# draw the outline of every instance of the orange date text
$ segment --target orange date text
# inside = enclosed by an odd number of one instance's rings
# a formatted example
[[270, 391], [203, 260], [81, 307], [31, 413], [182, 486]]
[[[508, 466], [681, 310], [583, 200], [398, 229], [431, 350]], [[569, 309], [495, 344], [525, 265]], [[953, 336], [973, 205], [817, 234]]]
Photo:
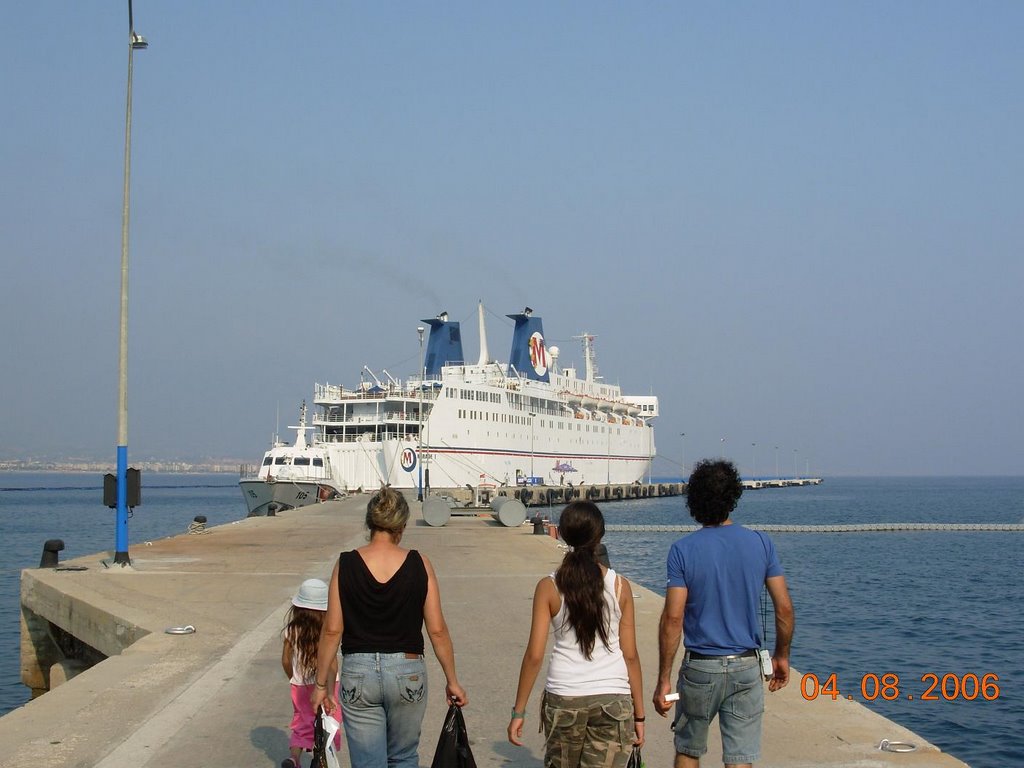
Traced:
[[[999, 676], [993, 673], [978, 675], [970, 672], [962, 675], [951, 673], [926, 673], [920, 677], [920, 686], [915, 683], [913, 687], [901, 684], [900, 675], [887, 671], [883, 674], [867, 673], [861, 676], [859, 683], [859, 698], [869, 702], [878, 699], [890, 701], [899, 699], [927, 701], [983, 700], [992, 702], [1000, 697]], [[800, 685], [801, 694], [805, 700], [812, 701], [820, 697], [828, 697], [835, 701], [841, 698], [852, 700], [856, 697], [841, 686], [837, 674], [833, 672], [823, 680], [813, 673], [804, 674], [801, 678]]]

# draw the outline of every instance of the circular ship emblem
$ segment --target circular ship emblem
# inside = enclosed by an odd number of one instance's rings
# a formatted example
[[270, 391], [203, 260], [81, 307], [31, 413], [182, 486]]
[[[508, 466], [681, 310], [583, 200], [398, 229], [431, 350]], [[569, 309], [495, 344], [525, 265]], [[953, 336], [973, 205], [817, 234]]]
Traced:
[[543, 337], [540, 332], [534, 332], [530, 338], [529, 345], [530, 362], [538, 376], [543, 376], [547, 372], [548, 364], [548, 356]]
[[405, 448], [402, 452], [400, 462], [402, 469], [407, 472], [412, 472], [416, 465], [417, 460], [416, 451], [411, 448]]

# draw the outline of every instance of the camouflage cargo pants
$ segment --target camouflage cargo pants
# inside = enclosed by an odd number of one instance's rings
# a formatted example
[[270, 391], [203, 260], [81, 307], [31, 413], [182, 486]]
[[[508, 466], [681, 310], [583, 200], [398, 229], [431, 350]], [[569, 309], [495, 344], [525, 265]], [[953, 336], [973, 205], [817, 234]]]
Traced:
[[632, 748], [634, 738], [633, 703], [629, 694], [602, 694], [572, 697], [561, 696], [545, 692], [542, 699], [541, 722], [546, 738], [544, 768], [624, 768]]

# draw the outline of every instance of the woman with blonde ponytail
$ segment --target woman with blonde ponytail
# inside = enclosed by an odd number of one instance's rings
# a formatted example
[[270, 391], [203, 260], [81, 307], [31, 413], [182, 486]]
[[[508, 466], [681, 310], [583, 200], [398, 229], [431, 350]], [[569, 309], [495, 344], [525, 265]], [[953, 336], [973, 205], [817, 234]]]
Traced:
[[316, 685], [312, 700], [314, 709], [321, 704], [328, 713], [340, 705], [328, 692], [326, 678], [341, 645], [340, 696], [350, 760], [353, 768], [417, 768], [420, 728], [427, 704], [427, 684], [422, 627], [426, 626], [433, 650], [446, 678], [446, 700], [464, 707], [469, 699], [457, 679], [451, 638], [442, 612], [437, 580], [430, 561], [419, 552], [399, 547], [409, 516], [409, 506], [403, 494], [384, 486], [369, 501], [365, 520], [371, 536], [368, 545], [341, 554], [331, 577], [326, 616], [319, 641]]
[[557, 572], [540, 580], [535, 589], [531, 630], [521, 669], [516, 697], [507, 733], [511, 743], [521, 745], [527, 703], [542, 662], [549, 629], [553, 634], [554, 642], [540, 714], [546, 737], [544, 768], [623, 768], [633, 745], [643, 745], [645, 732], [641, 670], [636, 647], [633, 595], [628, 581], [600, 562], [598, 549], [605, 531], [603, 517], [597, 505], [580, 499], [569, 504], [560, 515], [559, 532], [570, 548]]

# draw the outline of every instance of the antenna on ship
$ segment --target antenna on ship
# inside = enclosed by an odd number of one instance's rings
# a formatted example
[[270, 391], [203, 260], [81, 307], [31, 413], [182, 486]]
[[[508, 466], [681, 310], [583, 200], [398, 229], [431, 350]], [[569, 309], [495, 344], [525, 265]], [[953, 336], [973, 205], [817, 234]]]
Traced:
[[478, 366], [485, 366], [489, 359], [489, 354], [487, 342], [483, 303], [479, 300], [478, 307], [480, 347], [480, 354], [478, 362]]
[[585, 364], [585, 380], [589, 382], [600, 381], [602, 377], [598, 375], [598, 371], [593, 343], [596, 336], [583, 331], [583, 334], [572, 338], [582, 341], [583, 352]]
[[312, 428], [307, 426], [307, 408], [305, 400], [303, 400], [300, 409], [300, 418], [298, 426], [288, 427], [296, 430], [295, 448], [304, 450], [307, 446], [306, 435], [306, 431]]
[[275, 424], [275, 428], [273, 438], [272, 445], [276, 446], [279, 442], [280, 408], [280, 403], [278, 400], [276, 404]]

